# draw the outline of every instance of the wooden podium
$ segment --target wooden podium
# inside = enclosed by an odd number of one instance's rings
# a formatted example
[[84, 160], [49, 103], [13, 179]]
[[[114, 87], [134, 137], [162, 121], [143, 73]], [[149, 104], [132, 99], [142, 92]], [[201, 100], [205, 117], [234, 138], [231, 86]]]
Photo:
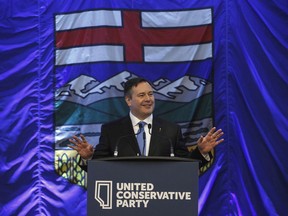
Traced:
[[182, 216], [198, 216], [198, 173], [199, 161], [174, 157], [116, 157], [97, 160], [92, 160], [88, 162], [87, 203], [87, 215], [90, 216]]

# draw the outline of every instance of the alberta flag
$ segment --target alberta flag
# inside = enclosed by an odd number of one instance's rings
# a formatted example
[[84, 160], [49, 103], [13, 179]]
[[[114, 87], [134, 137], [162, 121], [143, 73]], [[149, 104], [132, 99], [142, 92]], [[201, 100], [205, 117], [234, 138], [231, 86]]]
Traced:
[[[55, 70], [62, 82], [56, 82], [57, 87], [55, 96], [56, 106], [56, 149], [67, 149], [67, 138], [74, 134], [84, 133], [91, 143], [96, 144], [99, 137], [100, 128], [102, 123], [127, 115], [128, 111], [123, 99], [123, 83], [132, 77], [139, 76], [145, 77], [152, 82], [156, 97], [157, 115], [164, 117], [181, 124], [187, 141], [187, 145], [192, 146], [202, 133], [206, 133], [212, 124], [212, 82], [211, 78], [212, 70], [212, 47], [213, 43], [212, 32], [212, 8], [179, 10], [154, 10], [126, 9], [119, 10], [107, 9], [84, 11], [55, 15]], [[58, 89], [58, 83], [62, 83]]]
[[[134, 8], [126, 8], [116, 9], [112, 8], [84, 10], [77, 10], [69, 12], [55, 14], [55, 72], [56, 76], [55, 113], [55, 167], [59, 174], [75, 180], [81, 185], [85, 184], [84, 172], [77, 172], [77, 165], [73, 165], [79, 158], [75, 151], [67, 148], [68, 140], [72, 135], [84, 134], [90, 143], [97, 145], [102, 124], [128, 114], [128, 110], [123, 97], [123, 83], [133, 77], [141, 76], [151, 81], [155, 92], [156, 102], [155, 115], [175, 122], [181, 125], [188, 148], [193, 148], [201, 135], [205, 135], [212, 126], [213, 122], [212, 109], [212, 87], [213, 37], [212, 33], [213, 25], [212, 7], [190, 7], [186, 9], [155, 9], [151, 4], [150, 9]], [[62, 166], [68, 167], [69, 173], [63, 171]], [[203, 170], [208, 168], [213, 163], [213, 159]], [[69, 163], [64, 162], [68, 157]]]
[[105, 0], [89, 1], [15, 0], [1, 1], [0, 12], [0, 198], [0, 215], [8, 216], [17, 215], [86, 215], [87, 200], [86, 173], [78, 166], [79, 154], [67, 147], [71, 135], [85, 134], [89, 143], [97, 145], [102, 124], [126, 115], [129, 111], [123, 97], [123, 83], [133, 77], [144, 77], [152, 83], [156, 100], [155, 115], [180, 125], [189, 151], [194, 148], [198, 138], [206, 133], [213, 126], [223, 129], [225, 141], [212, 152], [214, 158], [199, 171], [199, 194], [198, 205], [199, 215], [287, 215], [288, 186], [287, 141], [288, 128], [287, 95], [288, 90], [287, 61], [287, 0], [269, 1], [221, 0], [217, 1], [183, 0]]
[[[213, 56], [213, 10], [211, 6], [189, 5], [176, 8], [171, 4], [161, 6], [152, 4], [133, 6], [123, 2], [111, 7], [93, 7], [86, 9], [76, 9], [63, 12], [55, 13], [54, 20], [55, 48], [54, 52], [55, 58], [54, 67], [56, 79], [55, 94], [55, 169], [58, 174], [85, 188], [85, 172], [80, 170], [76, 162], [79, 158], [76, 152], [67, 147], [68, 139], [73, 135], [84, 134], [90, 144], [97, 145], [99, 139], [101, 124], [113, 120], [128, 114], [128, 110], [123, 97], [123, 83], [133, 77], [143, 77], [151, 81], [155, 94], [156, 102], [155, 115], [177, 123], [181, 126], [188, 148], [194, 148], [197, 140], [201, 135], [205, 135], [213, 124], [212, 100], [213, 90], [213, 72], [212, 68]], [[213, 160], [201, 169], [202, 173], [213, 164]]]
[[[212, 107], [212, 96], [213, 28], [213, 15], [212, 7], [198, 7], [187, 5], [187, 8], [178, 9], [171, 6], [160, 10], [151, 5], [144, 7], [119, 6], [115, 8], [93, 8], [85, 10], [74, 10], [56, 13], [54, 17], [55, 47], [55, 63], [54, 67], [56, 76], [55, 97], [55, 169], [58, 174], [81, 186], [85, 187], [85, 172], [80, 170], [76, 163], [80, 156], [67, 147], [68, 139], [73, 135], [84, 134], [91, 144], [97, 145], [102, 124], [128, 114], [128, 110], [123, 97], [123, 83], [133, 77], [143, 77], [151, 81], [155, 92], [156, 104], [155, 115], [175, 122], [181, 125], [187, 144], [187, 148], [193, 148], [198, 138], [206, 133], [213, 124]], [[202, 168], [202, 173], [212, 165], [213, 159], [206, 167]]]

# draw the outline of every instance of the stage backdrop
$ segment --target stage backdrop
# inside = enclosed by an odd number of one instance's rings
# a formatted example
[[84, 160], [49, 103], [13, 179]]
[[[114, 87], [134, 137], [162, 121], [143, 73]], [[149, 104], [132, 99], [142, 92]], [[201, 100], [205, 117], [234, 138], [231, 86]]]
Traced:
[[0, 200], [0, 215], [86, 215], [86, 174], [77, 164], [80, 155], [67, 147], [69, 137], [83, 133], [91, 144], [97, 145], [102, 124], [128, 114], [128, 110], [123, 99], [123, 83], [131, 77], [143, 77], [150, 80], [155, 91], [156, 103], [155, 115], [179, 123], [190, 151], [194, 148], [198, 138], [206, 133], [214, 125], [225, 132], [225, 142], [213, 151], [213, 160], [200, 170], [199, 190], [199, 215], [287, 215], [288, 185], [288, 165], [286, 157], [288, 150], [288, 111], [287, 107], [288, 79], [288, 39], [287, 23], [288, 17], [287, 1], [283, 0], [275, 1], [249, 1], [237, 0], [201, 1], [165, 0], [161, 1], [147, 0], [109, 0], [87, 1], [16, 0], [12, 1], [1, 1], [0, 12]]

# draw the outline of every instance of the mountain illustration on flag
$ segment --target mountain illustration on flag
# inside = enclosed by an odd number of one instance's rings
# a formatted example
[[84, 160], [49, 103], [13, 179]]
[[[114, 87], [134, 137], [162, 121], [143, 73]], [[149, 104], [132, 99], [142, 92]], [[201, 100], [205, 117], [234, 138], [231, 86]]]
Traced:
[[[56, 91], [55, 99], [60, 100], [65, 100], [73, 102], [76, 102], [85, 106], [101, 100], [106, 99], [109, 97], [123, 97], [123, 85], [132, 75], [130, 72], [124, 71], [101, 83], [94, 78], [86, 75], [81, 75], [75, 79], [71, 81], [61, 88]], [[166, 78], [161, 79], [153, 81], [152, 85], [154, 92], [155, 98], [158, 100], [164, 100], [178, 102], [188, 102], [206, 94], [210, 94], [212, 90], [212, 84], [207, 81], [207, 80], [196, 77], [185, 76], [173, 81], [171, 81]]]

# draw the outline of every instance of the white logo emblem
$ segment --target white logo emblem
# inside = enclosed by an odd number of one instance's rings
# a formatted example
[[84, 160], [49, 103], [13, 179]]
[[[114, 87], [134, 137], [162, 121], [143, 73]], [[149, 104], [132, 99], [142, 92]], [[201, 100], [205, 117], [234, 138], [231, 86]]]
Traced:
[[95, 200], [99, 202], [100, 206], [103, 209], [112, 209], [112, 181], [95, 181]]

